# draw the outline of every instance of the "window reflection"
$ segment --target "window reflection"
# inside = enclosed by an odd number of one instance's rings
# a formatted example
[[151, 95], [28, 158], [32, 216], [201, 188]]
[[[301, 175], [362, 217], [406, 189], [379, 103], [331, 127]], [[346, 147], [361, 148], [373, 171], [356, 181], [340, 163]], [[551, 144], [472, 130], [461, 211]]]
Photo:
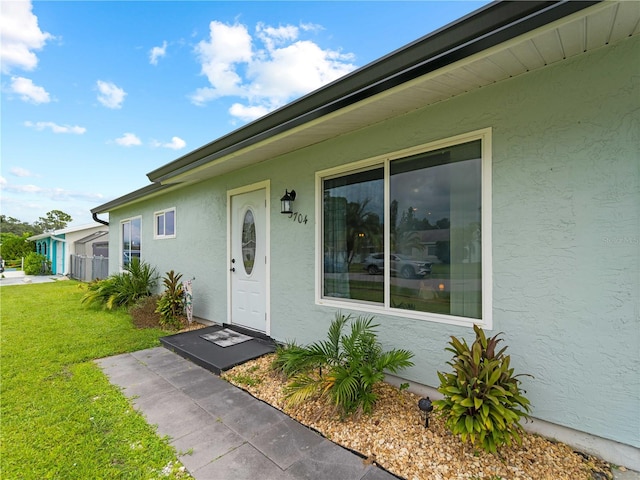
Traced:
[[[391, 308], [475, 318], [482, 318], [482, 266], [481, 209], [482, 177], [481, 140], [466, 143], [388, 162], [389, 174], [387, 185], [384, 179], [384, 167], [380, 167], [323, 180], [323, 296], [385, 304], [385, 278], [389, 281], [387, 305]], [[389, 193], [388, 217], [389, 237], [385, 238], [385, 187]], [[385, 256], [385, 239], [389, 246], [389, 251]]]
[[[481, 148], [480, 140], [442, 150], [390, 162], [390, 201], [391, 259], [395, 255], [403, 255], [403, 261], [396, 266], [397, 276], [391, 280], [391, 307], [475, 318], [481, 318]], [[424, 264], [421, 275], [416, 268], [420, 264]], [[408, 263], [410, 259], [414, 268], [413, 273]]]
[[134, 218], [136, 219], [127, 220], [122, 223], [122, 240], [123, 262], [123, 266], [128, 266], [134, 257], [140, 259], [141, 249], [141, 237], [140, 233], [141, 229], [141, 218]]
[[379, 168], [324, 181], [323, 195], [324, 247], [324, 265], [323, 286], [324, 296], [380, 303], [384, 301], [384, 287], [381, 278], [369, 275], [362, 268], [362, 263], [367, 255], [384, 249], [383, 233], [384, 229], [384, 169]]

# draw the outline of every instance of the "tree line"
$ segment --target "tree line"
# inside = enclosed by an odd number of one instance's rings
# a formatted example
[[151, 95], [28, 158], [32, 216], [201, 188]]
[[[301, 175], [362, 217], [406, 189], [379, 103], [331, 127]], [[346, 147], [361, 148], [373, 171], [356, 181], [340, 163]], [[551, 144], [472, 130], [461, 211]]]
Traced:
[[59, 210], [51, 210], [32, 224], [4, 215], [0, 215], [0, 256], [6, 261], [18, 260], [35, 251], [35, 243], [26, 239], [32, 236], [52, 231], [63, 229], [72, 221], [72, 217], [68, 214]]

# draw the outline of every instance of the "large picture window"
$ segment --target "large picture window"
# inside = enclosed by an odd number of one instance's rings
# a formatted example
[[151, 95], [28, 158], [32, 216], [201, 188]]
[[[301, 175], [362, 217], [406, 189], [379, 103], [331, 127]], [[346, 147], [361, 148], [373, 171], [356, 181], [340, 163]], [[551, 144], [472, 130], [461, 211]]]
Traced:
[[140, 259], [141, 249], [141, 217], [129, 219], [121, 222], [122, 242], [122, 266], [128, 266], [134, 257]]
[[385, 159], [358, 170], [319, 176], [322, 193], [322, 238], [323, 256], [319, 302], [340, 304], [374, 311], [462, 324], [480, 323], [487, 326], [490, 321], [488, 276], [490, 261], [487, 248], [483, 250], [488, 225], [483, 225], [483, 219], [490, 219], [482, 198], [489, 198], [490, 185], [484, 185], [483, 178], [489, 179], [488, 130], [449, 143]]

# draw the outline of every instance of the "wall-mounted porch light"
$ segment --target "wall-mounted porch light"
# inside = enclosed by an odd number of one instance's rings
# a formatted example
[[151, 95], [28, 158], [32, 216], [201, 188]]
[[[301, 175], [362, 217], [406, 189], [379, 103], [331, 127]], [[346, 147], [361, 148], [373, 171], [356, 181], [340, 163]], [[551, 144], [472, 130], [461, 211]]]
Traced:
[[293, 213], [292, 208], [292, 204], [296, 197], [296, 193], [295, 190], [290, 190], [292, 191], [285, 190], [285, 195], [281, 199], [281, 214], [289, 214]]

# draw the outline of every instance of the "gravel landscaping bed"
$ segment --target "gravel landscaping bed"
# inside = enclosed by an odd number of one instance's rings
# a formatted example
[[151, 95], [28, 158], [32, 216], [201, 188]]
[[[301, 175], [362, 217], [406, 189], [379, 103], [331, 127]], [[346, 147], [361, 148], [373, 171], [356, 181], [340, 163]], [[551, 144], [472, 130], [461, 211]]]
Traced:
[[417, 407], [419, 396], [388, 384], [381, 384], [374, 389], [379, 398], [372, 415], [362, 415], [341, 420], [322, 400], [308, 401], [296, 407], [287, 404], [282, 391], [286, 381], [269, 368], [274, 355], [268, 355], [234, 368], [224, 373], [223, 378], [269, 404], [283, 411], [301, 423], [315, 429], [327, 438], [361, 455], [365, 463], [374, 463], [399, 477], [406, 479], [452, 480], [457, 479], [524, 480], [601, 480], [613, 478], [608, 464], [598, 459], [572, 450], [569, 446], [532, 434], [524, 434], [522, 445], [501, 448], [497, 455], [475, 450], [450, 434], [437, 414], [430, 415], [429, 428], [425, 428], [425, 416]]

